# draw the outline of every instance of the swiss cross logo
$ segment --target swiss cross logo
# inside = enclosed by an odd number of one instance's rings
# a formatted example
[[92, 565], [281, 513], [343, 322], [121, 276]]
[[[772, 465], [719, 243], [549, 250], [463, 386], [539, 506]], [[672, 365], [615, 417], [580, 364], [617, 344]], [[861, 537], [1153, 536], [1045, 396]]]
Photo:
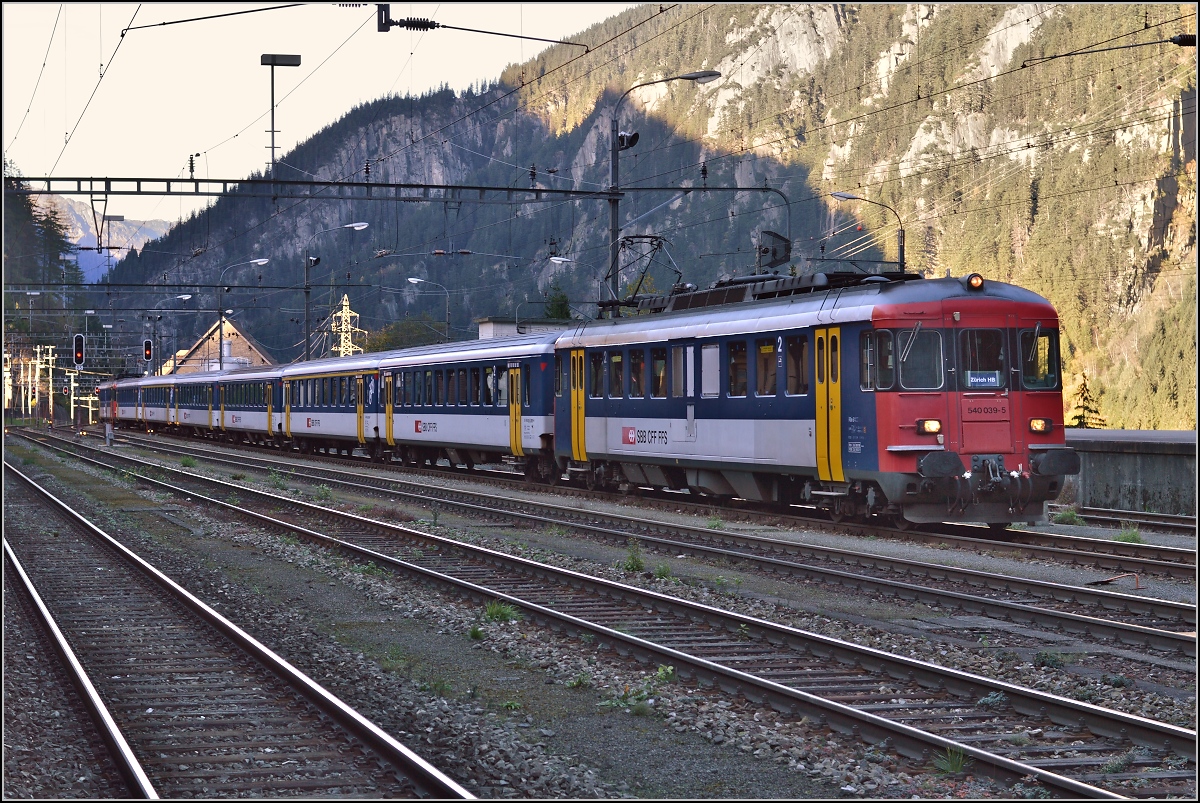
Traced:
[[622, 441], [624, 445], [636, 445], [636, 428], [632, 427], [622, 427]]
[[415, 433], [422, 433], [422, 423], [420, 420], [416, 420], [415, 423], [415, 430], [414, 428]]

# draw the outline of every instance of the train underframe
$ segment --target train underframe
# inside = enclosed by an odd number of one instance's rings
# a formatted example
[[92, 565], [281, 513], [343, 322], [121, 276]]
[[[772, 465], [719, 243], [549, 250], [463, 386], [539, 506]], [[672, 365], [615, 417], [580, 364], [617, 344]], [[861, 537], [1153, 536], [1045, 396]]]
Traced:
[[364, 444], [343, 438], [287, 438], [282, 432], [271, 434], [171, 425], [162, 429], [188, 436], [317, 454], [348, 456], [361, 448], [376, 461], [437, 468], [444, 460], [450, 468], [472, 469], [477, 465], [508, 464], [532, 483], [555, 485], [566, 480], [592, 489], [634, 493], [643, 486], [689, 492], [697, 496], [775, 504], [815, 506], [836, 521], [848, 520], [889, 522], [904, 529], [913, 524], [949, 521], [985, 522], [1000, 527], [1014, 522], [1037, 523], [1043, 516], [1042, 504], [1057, 497], [1065, 475], [1079, 472], [1078, 456], [1069, 448], [1048, 450], [1017, 464], [1013, 455], [969, 455], [966, 460], [946, 451], [919, 462], [917, 473], [866, 472], [837, 483], [797, 471], [786, 473], [737, 470], [719, 466], [690, 466], [606, 460], [573, 461], [554, 456], [552, 437], [546, 436], [542, 448], [519, 457], [501, 452], [436, 445], [398, 444], [392, 447], [376, 438]]

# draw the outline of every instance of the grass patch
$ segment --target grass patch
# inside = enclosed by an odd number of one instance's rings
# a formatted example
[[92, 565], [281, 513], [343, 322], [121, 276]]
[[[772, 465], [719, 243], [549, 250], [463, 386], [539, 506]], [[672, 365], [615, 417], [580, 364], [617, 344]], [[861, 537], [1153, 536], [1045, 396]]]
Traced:
[[653, 570], [653, 574], [656, 579], [662, 580], [669, 579], [672, 575], [672, 573], [669, 565], [665, 563], [658, 563]]
[[1073, 508], [1067, 508], [1057, 513], [1052, 517], [1052, 521], [1057, 524], [1078, 525], [1083, 525], [1084, 521]]
[[331, 488], [325, 484], [321, 484], [313, 490], [313, 498], [318, 501], [323, 502], [328, 502], [333, 500], [333, 492]]
[[1049, 651], [1040, 651], [1035, 654], [1033, 662], [1036, 666], [1058, 669], [1063, 667], [1066, 662], [1066, 656], [1060, 653]]
[[628, 546], [626, 558], [620, 564], [620, 568], [630, 572], [639, 572], [643, 570], [645, 566], [645, 562], [641, 551], [640, 542], [637, 538], [630, 537], [627, 542]]
[[358, 573], [365, 576], [380, 577], [385, 577], [388, 573], [386, 569], [373, 562], [368, 563], [355, 566], [353, 570]]
[[1000, 708], [1004, 706], [1008, 703], [1008, 699], [1007, 695], [999, 691], [994, 691], [983, 697], [977, 703], [980, 707], [989, 708]]
[[590, 688], [593, 683], [593, 679], [591, 675], [585, 672], [581, 672], [565, 683], [568, 688], [576, 689], [581, 688]]
[[510, 700], [503, 703], [503, 709], [510, 711], [516, 711], [521, 710], [522, 706], [521, 703], [514, 701]]
[[234, 473], [230, 475], [231, 479], [235, 481], [241, 481], [246, 479], [246, 475], [243, 473]]
[[287, 485], [283, 476], [275, 469], [271, 468], [268, 474], [268, 484], [272, 487], [278, 490], [287, 490]]
[[469, 629], [467, 634], [470, 639], [478, 641], [485, 639], [485, 631], [476, 624]]
[[1122, 522], [1122, 528], [1111, 540], [1118, 542], [1137, 544], [1142, 544], [1146, 543], [1140, 534], [1135, 524], [1128, 522]]
[[184, 455], [180, 460], [180, 465], [185, 468], [193, 468], [197, 467], [197, 462], [194, 457]]
[[707, 529], [722, 529], [725, 527], [725, 523], [721, 517], [714, 515], [708, 518], [706, 525]]
[[943, 752], [936, 754], [933, 758], [933, 767], [939, 774], [948, 775], [955, 775], [965, 772], [973, 763], [973, 759], [969, 756], [959, 747], [949, 747]]
[[496, 600], [492, 600], [485, 605], [484, 617], [487, 621], [496, 622], [507, 622], [521, 619], [520, 611], [512, 604]]

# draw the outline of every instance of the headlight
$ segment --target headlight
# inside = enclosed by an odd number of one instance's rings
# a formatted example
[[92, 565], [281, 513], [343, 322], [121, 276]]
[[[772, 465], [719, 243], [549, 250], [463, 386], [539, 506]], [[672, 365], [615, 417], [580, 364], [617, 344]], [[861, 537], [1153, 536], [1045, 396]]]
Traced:
[[936, 434], [942, 432], [942, 421], [935, 419], [922, 419], [917, 421], [917, 432], [923, 434]]
[[972, 273], [967, 278], [967, 284], [971, 290], [978, 290], [982, 289], [984, 282], [983, 277], [976, 273]]
[[1051, 431], [1053, 426], [1053, 423], [1051, 419], [1041, 418], [1034, 418], [1030, 420], [1029, 426], [1030, 432], [1041, 433], [1047, 433]]

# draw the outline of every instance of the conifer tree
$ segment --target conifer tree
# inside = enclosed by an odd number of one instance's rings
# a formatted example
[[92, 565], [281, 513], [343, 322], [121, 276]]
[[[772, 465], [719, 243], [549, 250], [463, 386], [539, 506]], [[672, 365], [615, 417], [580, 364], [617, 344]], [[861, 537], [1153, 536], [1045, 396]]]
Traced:
[[1081, 376], [1081, 383], [1075, 394], [1074, 416], [1066, 426], [1074, 428], [1104, 428], [1106, 420], [1099, 414], [1099, 410], [1089, 388], [1087, 375], [1085, 371]]

